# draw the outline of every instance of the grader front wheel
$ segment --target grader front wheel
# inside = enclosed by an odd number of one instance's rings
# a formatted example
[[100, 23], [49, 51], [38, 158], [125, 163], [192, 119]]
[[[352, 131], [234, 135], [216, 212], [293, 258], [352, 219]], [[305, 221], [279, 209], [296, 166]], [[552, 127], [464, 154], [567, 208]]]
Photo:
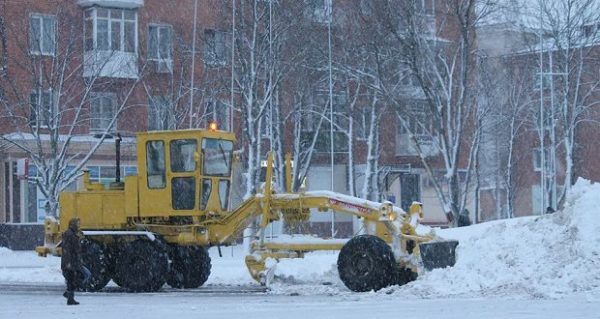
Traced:
[[375, 291], [395, 283], [397, 275], [397, 267], [393, 253], [389, 245], [384, 241], [376, 236], [368, 235], [361, 235], [353, 238], [344, 245], [339, 254], [337, 264], [340, 278], [345, 285], [351, 290], [356, 292]]

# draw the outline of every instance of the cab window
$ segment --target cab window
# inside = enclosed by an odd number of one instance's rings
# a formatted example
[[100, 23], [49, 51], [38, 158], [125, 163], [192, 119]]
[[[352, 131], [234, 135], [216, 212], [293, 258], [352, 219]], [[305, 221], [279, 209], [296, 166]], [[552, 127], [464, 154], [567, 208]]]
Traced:
[[195, 205], [196, 181], [195, 177], [176, 177], [172, 179], [172, 205], [173, 209], [178, 210], [189, 210], [194, 209]]
[[146, 149], [147, 177], [147, 183], [149, 188], [152, 189], [164, 188], [166, 183], [165, 178], [165, 158], [164, 141], [148, 141], [146, 144]]
[[231, 141], [208, 138], [202, 140], [202, 152], [204, 160], [203, 171], [203, 175], [208, 176], [230, 176], [233, 147], [233, 142]]
[[170, 142], [170, 164], [172, 172], [191, 172], [195, 171], [196, 167], [196, 162], [194, 158], [194, 154], [197, 149], [197, 144], [196, 140], [190, 139], [182, 139], [180, 140], [174, 140]]

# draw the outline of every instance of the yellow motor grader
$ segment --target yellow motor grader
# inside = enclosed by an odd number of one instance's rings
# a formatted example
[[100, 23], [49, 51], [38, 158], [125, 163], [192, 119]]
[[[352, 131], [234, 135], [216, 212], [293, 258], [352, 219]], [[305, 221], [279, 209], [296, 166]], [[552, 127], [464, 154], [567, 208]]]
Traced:
[[[415, 230], [423, 213], [421, 205], [414, 202], [408, 213], [388, 202], [378, 203], [327, 191], [292, 193], [290, 155], [286, 156], [286, 193], [275, 193], [272, 187], [273, 157], [268, 155], [265, 184], [260, 192], [246, 199], [236, 209], [229, 209], [229, 195], [232, 182], [233, 153], [235, 137], [232, 133], [211, 129], [149, 132], [137, 134], [137, 176], [125, 176], [122, 182], [119, 173], [119, 147], [117, 142], [117, 177], [110, 185], [91, 182], [89, 172], [83, 172], [84, 190], [62, 193], [59, 198], [60, 220], [49, 218], [45, 220], [45, 245], [35, 249], [40, 256], [61, 255], [61, 236], [72, 217], [81, 219], [83, 261], [92, 273], [91, 279], [82, 290], [100, 291], [111, 279], [118, 285], [130, 291], [156, 291], [166, 283], [175, 288], [198, 288], [208, 279], [211, 268], [207, 247], [232, 245], [238, 239], [241, 232], [252, 223], [258, 226], [245, 261], [251, 276], [262, 284], [266, 284], [272, 272], [268, 261], [303, 257], [305, 253], [320, 250], [339, 250], [337, 266], [341, 280], [352, 291], [369, 291], [414, 280], [420, 270], [454, 265], [457, 241], [444, 241], [432, 234], [418, 235]], [[287, 222], [306, 222], [312, 213], [322, 213], [332, 210], [353, 215], [362, 220], [364, 233], [345, 241], [336, 240], [278, 241], [265, 239], [265, 230], [270, 223], [283, 219]]]

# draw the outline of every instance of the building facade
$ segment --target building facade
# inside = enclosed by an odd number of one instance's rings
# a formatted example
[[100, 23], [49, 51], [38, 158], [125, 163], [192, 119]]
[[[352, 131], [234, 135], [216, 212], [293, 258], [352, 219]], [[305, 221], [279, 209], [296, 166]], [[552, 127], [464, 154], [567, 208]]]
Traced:
[[[49, 205], [45, 191], [49, 191], [53, 176], [59, 173], [70, 177], [61, 182], [61, 189], [74, 190], [81, 186], [76, 173], [87, 168], [93, 180], [109, 183], [115, 178], [114, 144], [118, 132], [123, 138], [121, 176], [136, 173], [135, 133], [148, 130], [163, 130], [204, 127], [211, 121], [217, 121], [221, 129], [234, 131], [239, 137], [238, 149], [243, 150], [248, 141], [238, 106], [243, 98], [231, 79], [232, 16], [236, 13], [231, 4], [216, 0], [29, 0], [17, 1], [0, 0], [0, 73], [2, 110], [0, 118], [0, 160], [2, 164], [0, 172], [0, 223], [41, 223], [46, 215]], [[380, 167], [376, 179], [380, 197], [406, 209], [414, 201], [424, 202], [429, 224], [447, 225], [448, 220], [415, 149], [414, 141], [393, 110], [387, 110], [377, 123]], [[360, 107], [352, 115], [356, 131], [350, 135], [355, 150], [349, 155], [339, 125], [333, 128], [335, 140], [333, 163], [329, 144], [323, 141], [317, 143], [311, 167], [302, 186], [304, 190], [330, 189], [360, 196], [368, 156], [368, 107]], [[328, 19], [343, 21], [345, 1], [307, 1], [303, 9], [310, 13], [304, 16], [322, 40], [326, 39]], [[338, 236], [347, 236], [356, 231], [356, 221], [345, 215], [318, 214], [310, 221], [315, 233], [326, 233], [335, 228]], [[422, 0], [419, 5], [420, 14], [427, 19], [430, 34], [442, 36], [436, 29], [443, 17], [437, 16], [436, 1]], [[338, 52], [347, 48], [342, 44], [346, 35], [343, 23], [335, 23], [333, 29], [336, 35], [331, 50]], [[330, 93], [325, 84], [316, 88], [310, 102], [315, 105], [328, 103]], [[333, 89], [333, 107], [342, 109], [349, 101], [337, 83]], [[424, 131], [416, 137], [422, 148], [431, 147], [431, 138]], [[286, 109], [292, 109], [294, 92], [284, 92], [281, 96]], [[350, 159], [355, 165], [354, 190], [350, 189], [348, 166]], [[270, 147], [268, 124], [265, 128], [262, 158]], [[401, 88], [412, 93], [417, 85], [409, 76]], [[406, 105], [419, 106], [424, 101], [416, 95], [406, 99]], [[371, 9], [368, 1], [353, 1], [368, 15]], [[232, 206], [241, 200], [244, 192], [233, 190]], [[318, 133], [312, 128], [302, 131], [309, 138]], [[291, 130], [285, 130], [286, 140], [292, 145]], [[442, 179], [443, 169], [434, 168]], [[420, 132], [417, 124], [410, 131]], [[242, 67], [237, 61], [233, 67]]]

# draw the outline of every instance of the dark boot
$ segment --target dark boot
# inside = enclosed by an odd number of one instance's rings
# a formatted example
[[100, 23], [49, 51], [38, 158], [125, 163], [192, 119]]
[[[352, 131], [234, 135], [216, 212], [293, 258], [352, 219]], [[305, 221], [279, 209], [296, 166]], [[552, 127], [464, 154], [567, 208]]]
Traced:
[[63, 297], [68, 299], [69, 293], [70, 292], [66, 291], [63, 293]]
[[68, 292], [67, 295], [67, 305], [79, 305], [79, 302], [75, 301], [74, 296], [74, 292]]

